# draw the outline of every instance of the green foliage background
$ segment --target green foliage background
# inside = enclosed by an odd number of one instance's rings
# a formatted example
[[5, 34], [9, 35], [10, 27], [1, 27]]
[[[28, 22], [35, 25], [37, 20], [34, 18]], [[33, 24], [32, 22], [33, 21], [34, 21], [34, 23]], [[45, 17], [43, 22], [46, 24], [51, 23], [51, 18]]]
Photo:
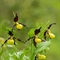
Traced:
[[[5, 28], [10, 27], [12, 27], [13, 23], [13, 19], [14, 17], [12, 12], [17, 12], [17, 13], [19, 17], [19, 22], [20, 22], [26, 25], [29, 29], [28, 30], [24, 28], [19, 32], [17, 32], [18, 35], [16, 36], [22, 39], [23, 41], [27, 39], [29, 37], [27, 35], [30, 29], [37, 26], [37, 23], [40, 27], [40, 25], [43, 26], [41, 25], [45, 26], [47, 22], [49, 23], [56, 22], [57, 24], [57, 25], [52, 27], [51, 30], [56, 36], [56, 38], [54, 39], [52, 39], [52, 44], [51, 42], [50, 50], [46, 53], [47, 57], [47, 60], [60, 60], [60, 59], [59, 55], [60, 57], [59, 52], [60, 54], [59, 50], [60, 40], [59, 42], [60, 37], [60, 33], [59, 35], [60, 29], [59, 27], [60, 23], [60, 0], [0, 0], [0, 37], [2, 37], [6, 39], [7, 39], [8, 35], [7, 33], [7, 29]], [[18, 42], [19, 43], [17, 47], [18, 47], [19, 50], [27, 46], [28, 43], [27, 42], [25, 46], [23, 43], [23, 47], [22, 45], [21, 47], [22, 43]]]

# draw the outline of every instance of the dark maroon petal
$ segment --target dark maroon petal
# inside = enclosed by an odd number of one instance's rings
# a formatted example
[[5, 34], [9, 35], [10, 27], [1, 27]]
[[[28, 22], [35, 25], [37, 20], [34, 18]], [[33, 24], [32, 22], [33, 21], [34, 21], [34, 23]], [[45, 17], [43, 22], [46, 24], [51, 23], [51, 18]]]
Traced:
[[33, 42], [33, 43], [36, 48], [36, 44], [35, 39], [34, 37]]
[[31, 39], [35, 37], [34, 36], [29, 38], [25, 41], [25, 43]]
[[13, 33], [10, 31], [7, 33], [11, 36], [13, 36]]
[[40, 33], [41, 26], [40, 28], [35, 30], [34, 33], [36, 36], [39, 32]]
[[25, 24], [19, 23], [20, 24], [21, 24], [28, 29], [28, 28]]
[[18, 17], [16, 12], [16, 15], [14, 19], [14, 22], [17, 22], [18, 21]]
[[10, 38], [10, 36], [7, 40], [6, 39], [2, 45], [3, 46]]
[[23, 43], [25, 42], [21, 40], [22, 39], [16, 38], [17, 40]]
[[46, 37], [47, 29], [44, 33], [44, 38], [46, 41]]
[[49, 29], [50, 29], [52, 25], [56, 24], [57, 23], [53, 23], [49, 25], [48, 28]]

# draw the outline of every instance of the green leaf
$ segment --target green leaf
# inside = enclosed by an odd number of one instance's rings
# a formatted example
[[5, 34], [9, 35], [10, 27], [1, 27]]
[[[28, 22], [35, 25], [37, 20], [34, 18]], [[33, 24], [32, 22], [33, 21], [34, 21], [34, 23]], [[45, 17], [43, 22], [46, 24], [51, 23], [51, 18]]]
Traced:
[[31, 60], [34, 60], [35, 55], [39, 52], [43, 51], [43, 50], [47, 49], [47, 48], [50, 44], [52, 42], [48, 41], [45, 41], [47, 42], [43, 42], [38, 44], [36, 49], [34, 51], [31, 57]]
[[7, 27], [6, 26], [6, 30], [11, 31], [12, 29], [13, 28]]
[[36, 29], [32, 29], [28, 32], [28, 36], [31, 37], [34, 35], [34, 30]]
[[49, 41], [45, 41], [47, 42], [43, 42], [37, 45], [37, 48], [35, 52], [36, 52], [36, 53], [45, 49], [49, 46], [51, 42]]

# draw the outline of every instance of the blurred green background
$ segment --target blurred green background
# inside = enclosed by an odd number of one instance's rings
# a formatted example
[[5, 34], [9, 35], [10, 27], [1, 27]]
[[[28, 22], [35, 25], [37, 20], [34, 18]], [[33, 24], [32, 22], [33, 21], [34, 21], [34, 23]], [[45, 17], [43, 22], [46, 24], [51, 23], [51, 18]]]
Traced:
[[42, 24], [45, 25], [49, 20], [49, 24], [50, 23], [56, 22], [57, 24], [57, 25], [52, 27], [51, 30], [56, 36], [56, 38], [54, 39], [52, 39], [52, 43], [51, 44], [50, 49], [46, 54], [47, 56], [47, 60], [60, 60], [60, 52], [59, 47], [60, 43], [59, 38], [60, 40], [60, 33], [59, 35], [60, 31], [60, 27], [59, 29], [60, 21], [60, 16], [59, 18], [60, 14], [60, 0], [0, 0], [0, 37], [2, 37], [6, 39], [7, 39], [8, 35], [6, 29], [8, 27], [12, 27], [13, 23], [13, 20], [14, 16], [12, 12], [16, 12], [18, 14], [19, 18], [19, 22], [20, 22], [26, 25], [29, 29], [28, 30], [24, 28], [20, 31], [16, 33], [19, 34], [16, 36], [20, 38], [24, 41], [27, 37], [28, 32], [30, 29], [31, 28], [35, 27], [38, 22], [38, 25]]

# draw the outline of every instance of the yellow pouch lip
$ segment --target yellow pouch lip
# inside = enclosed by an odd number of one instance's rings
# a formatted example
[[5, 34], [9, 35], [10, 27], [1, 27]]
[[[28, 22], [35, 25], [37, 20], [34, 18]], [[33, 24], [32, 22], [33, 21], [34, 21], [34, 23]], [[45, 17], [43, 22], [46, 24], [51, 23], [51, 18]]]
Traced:
[[55, 35], [53, 33], [49, 33], [49, 37], [51, 38], [55, 38]]

